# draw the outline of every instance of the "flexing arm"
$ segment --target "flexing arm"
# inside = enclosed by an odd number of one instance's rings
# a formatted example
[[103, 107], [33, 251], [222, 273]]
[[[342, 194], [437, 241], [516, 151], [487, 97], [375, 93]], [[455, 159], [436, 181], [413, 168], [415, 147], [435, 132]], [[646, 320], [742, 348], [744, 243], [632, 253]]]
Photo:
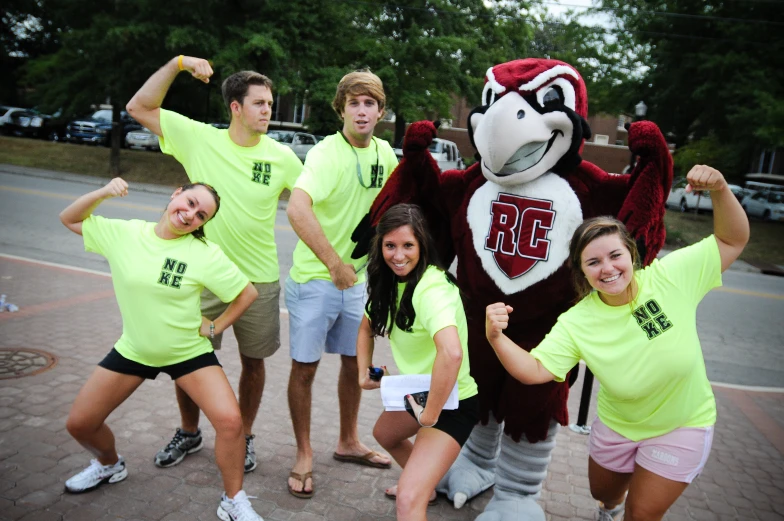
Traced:
[[[160, 109], [163, 101], [172, 83], [180, 71], [179, 64], [179, 56], [170, 60], [150, 77], [128, 103], [126, 107], [127, 112], [137, 121], [159, 137], [163, 137], [160, 122]], [[182, 69], [190, 72], [192, 76], [208, 84], [213, 71], [208, 61], [200, 58], [185, 56], [182, 59]]]
[[517, 380], [528, 385], [539, 384], [549, 382], [555, 379], [554, 375], [543, 366], [540, 361], [535, 358], [528, 352], [521, 348], [509, 339], [502, 331], [508, 327], [509, 315], [513, 310], [511, 306], [500, 303], [490, 304], [486, 309], [486, 335], [488, 340], [505, 369]]
[[436, 348], [436, 356], [433, 367], [429, 394], [425, 407], [420, 416], [420, 424], [425, 425], [435, 424], [457, 380], [463, 357], [463, 352], [457, 328], [453, 326], [448, 326], [437, 332], [433, 338]]
[[63, 210], [60, 214], [60, 220], [66, 227], [78, 235], [82, 235], [82, 222], [90, 216], [95, 209], [104, 200], [116, 197], [124, 197], [128, 192], [128, 184], [118, 177], [113, 179], [103, 187], [80, 197]]
[[374, 349], [374, 336], [367, 316], [363, 316], [358, 332], [356, 349], [357, 353], [358, 376], [360, 388], [367, 390], [375, 389], [380, 387], [380, 382], [369, 379], [369, 368], [372, 364]]
[[313, 211], [311, 196], [302, 189], [295, 188], [291, 194], [287, 210], [287, 215], [294, 231], [298, 236], [313, 252], [317, 257], [328, 269], [332, 280], [338, 290], [344, 290], [354, 285], [358, 279], [352, 264], [344, 263], [339, 255], [330, 243]]
[[713, 208], [714, 233], [719, 249], [721, 260], [721, 271], [724, 272], [739, 256], [748, 242], [750, 233], [748, 218], [739, 202], [729, 188], [725, 178], [719, 171], [706, 165], [695, 165], [687, 175], [688, 184], [686, 188], [687, 193], [693, 190], [706, 190], [710, 191]]
[[211, 321], [205, 317], [202, 317], [202, 324], [200, 330], [200, 335], [210, 338], [210, 323], [214, 324], [214, 334], [220, 334], [235, 322], [250, 306], [258, 296], [258, 293], [254, 286], [249, 282], [236, 298], [231, 302], [224, 312], [213, 321]]

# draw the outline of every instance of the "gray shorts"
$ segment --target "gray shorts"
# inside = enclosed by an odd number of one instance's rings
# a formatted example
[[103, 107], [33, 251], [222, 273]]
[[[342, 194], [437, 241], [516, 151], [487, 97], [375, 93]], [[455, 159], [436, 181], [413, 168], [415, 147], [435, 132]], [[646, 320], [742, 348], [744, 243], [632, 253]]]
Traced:
[[351, 356], [356, 356], [356, 343], [359, 326], [363, 317], [366, 298], [366, 287], [364, 282], [342, 291], [338, 290], [331, 281], [317, 279], [300, 284], [287, 277], [285, 284], [285, 302], [289, 312], [290, 332], [290, 352], [292, 359], [304, 363], [320, 361], [323, 352]]
[[[278, 281], [268, 283], [253, 283], [258, 292], [258, 297], [245, 312], [237, 320], [232, 326], [239, 348], [240, 353], [248, 358], [259, 359], [267, 358], [276, 352], [280, 346], [280, 309], [279, 304], [280, 286]], [[229, 304], [223, 302], [209, 290], [204, 289], [201, 295], [201, 310], [203, 315], [212, 321], [226, 310]], [[221, 348], [222, 334], [216, 334], [212, 342], [213, 347], [216, 351]]]

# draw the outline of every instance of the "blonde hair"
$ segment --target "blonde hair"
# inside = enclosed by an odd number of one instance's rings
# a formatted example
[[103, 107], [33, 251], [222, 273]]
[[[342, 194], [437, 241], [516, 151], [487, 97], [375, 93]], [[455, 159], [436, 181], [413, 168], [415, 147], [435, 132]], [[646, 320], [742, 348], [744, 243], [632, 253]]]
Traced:
[[[590, 294], [593, 288], [585, 277], [582, 267], [582, 253], [589, 243], [600, 237], [611, 235], [617, 235], [630, 253], [635, 272], [640, 268], [640, 257], [635, 240], [621, 221], [609, 216], [601, 216], [586, 220], [577, 227], [569, 244], [569, 263], [572, 270], [573, 284], [577, 294], [578, 301]], [[634, 284], [632, 280], [627, 288], [630, 304], [632, 301]]]
[[378, 104], [380, 113], [383, 115], [386, 98], [382, 82], [380, 78], [368, 69], [362, 69], [346, 74], [340, 81], [337, 87], [336, 93], [332, 103], [332, 106], [338, 116], [342, 118], [346, 100], [349, 95], [356, 97], [365, 95], [375, 99]]

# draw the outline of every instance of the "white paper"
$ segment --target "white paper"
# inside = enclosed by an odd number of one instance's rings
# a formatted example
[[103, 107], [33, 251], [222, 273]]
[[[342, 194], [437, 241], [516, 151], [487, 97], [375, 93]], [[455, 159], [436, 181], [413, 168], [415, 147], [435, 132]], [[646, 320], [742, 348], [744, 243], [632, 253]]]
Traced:
[[[385, 375], [381, 380], [381, 394], [382, 402], [386, 411], [405, 411], [405, 396], [409, 394], [430, 390], [431, 379], [431, 375]], [[443, 408], [447, 410], [453, 410], [458, 408], [458, 387], [456, 382]]]

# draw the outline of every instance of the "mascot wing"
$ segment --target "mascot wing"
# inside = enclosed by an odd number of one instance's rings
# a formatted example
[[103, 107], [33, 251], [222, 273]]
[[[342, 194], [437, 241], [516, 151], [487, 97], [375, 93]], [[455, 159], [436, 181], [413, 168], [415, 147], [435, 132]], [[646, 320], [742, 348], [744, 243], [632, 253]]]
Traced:
[[636, 238], [642, 264], [647, 265], [651, 263], [664, 244], [666, 233], [664, 224], [665, 202], [672, 183], [672, 159], [664, 137], [658, 127], [650, 121], [634, 122], [629, 129], [629, 146], [633, 154], [639, 157], [629, 180], [629, 191], [622, 205], [617, 217], [626, 224], [628, 230]]
[[375, 200], [368, 214], [353, 233], [352, 240], [358, 243], [351, 257], [358, 258], [367, 253], [378, 221], [388, 209], [397, 204], [406, 203], [415, 204], [421, 207], [439, 251], [441, 260], [449, 265], [454, 256], [454, 250], [451, 243], [448, 213], [440, 186], [441, 171], [428, 149], [436, 136], [436, 127], [431, 121], [420, 121], [410, 125], [406, 132], [403, 148], [403, 158], [398, 165]]

